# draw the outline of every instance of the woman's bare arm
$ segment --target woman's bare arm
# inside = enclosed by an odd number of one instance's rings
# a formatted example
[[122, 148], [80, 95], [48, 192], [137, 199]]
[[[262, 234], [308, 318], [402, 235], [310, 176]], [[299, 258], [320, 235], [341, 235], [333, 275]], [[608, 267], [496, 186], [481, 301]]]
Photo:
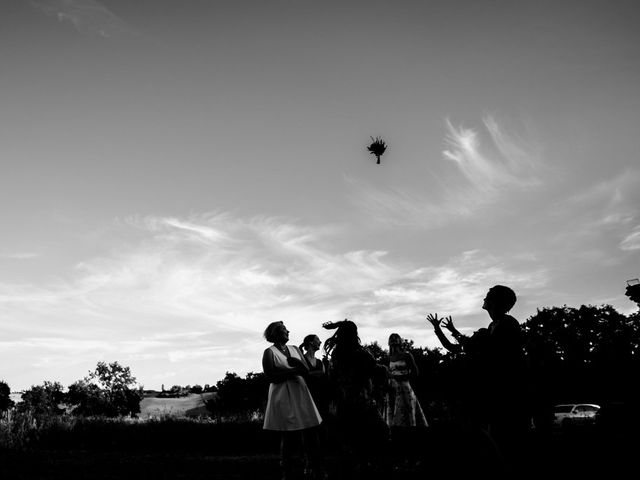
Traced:
[[410, 352], [406, 352], [406, 362], [409, 367], [409, 378], [412, 379], [418, 377], [419, 373], [419, 371], [417, 365], [413, 356]]
[[266, 349], [263, 355], [262, 363], [264, 372], [267, 379], [270, 383], [281, 383], [291, 379], [296, 376], [306, 373], [306, 369], [302, 365], [295, 367], [285, 368], [287, 369], [279, 368], [275, 365], [273, 352], [269, 349]]

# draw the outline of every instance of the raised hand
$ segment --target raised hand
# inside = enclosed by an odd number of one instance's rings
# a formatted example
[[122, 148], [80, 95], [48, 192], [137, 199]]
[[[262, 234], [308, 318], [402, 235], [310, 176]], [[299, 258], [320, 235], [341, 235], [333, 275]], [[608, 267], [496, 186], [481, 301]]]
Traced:
[[452, 318], [453, 317], [449, 316], [442, 319], [442, 325], [450, 331], [452, 331], [456, 330], [453, 324]]
[[445, 319], [441, 318], [438, 318], [438, 313], [434, 314], [436, 315], [432, 314], [427, 315], [426, 319], [435, 327], [439, 327], [441, 322]]
[[[446, 328], [452, 328], [455, 330], [450, 316], [446, 317], [438, 318], [438, 314], [429, 314], [426, 319], [433, 325], [435, 333], [438, 338], [444, 347], [448, 350], [454, 353], [457, 353], [461, 351], [461, 345], [457, 343], [452, 343], [446, 336], [442, 330], [441, 324], [444, 324]], [[453, 334], [454, 338], [458, 335]]]
[[348, 320], [346, 319], [343, 321], [334, 322], [332, 321], [324, 322], [322, 325], [323, 328], [328, 329], [336, 329], [344, 322]]

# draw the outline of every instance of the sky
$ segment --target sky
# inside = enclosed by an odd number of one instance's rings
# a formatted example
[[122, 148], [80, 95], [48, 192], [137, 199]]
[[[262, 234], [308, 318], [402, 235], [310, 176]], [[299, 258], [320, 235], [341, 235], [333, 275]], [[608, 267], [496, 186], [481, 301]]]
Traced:
[[[466, 334], [490, 322], [481, 306], [485, 292], [496, 283], [513, 287], [519, 299], [511, 313], [522, 323], [543, 307], [611, 304], [625, 315], [638, 309], [624, 294], [626, 280], [640, 276], [640, 8], [635, 1], [321, 0], [0, 0], [0, 375], [15, 392], [51, 379], [68, 386], [104, 361], [125, 364], [147, 390], [175, 385], [214, 384], [228, 372], [260, 372], [266, 325], [284, 320], [296, 345], [309, 333], [329, 338], [321, 323], [348, 318], [357, 323], [362, 341], [384, 344], [393, 331], [425, 348], [439, 346], [426, 314], [450, 315]], [[376, 135], [389, 144], [379, 166], [365, 148]]]

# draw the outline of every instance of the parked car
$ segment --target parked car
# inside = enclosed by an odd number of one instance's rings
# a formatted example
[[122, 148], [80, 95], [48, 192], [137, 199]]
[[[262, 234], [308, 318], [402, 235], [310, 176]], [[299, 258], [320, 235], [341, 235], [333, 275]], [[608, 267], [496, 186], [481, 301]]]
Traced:
[[600, 408], [600, 405], [581, 403], [579, 404], [559, 404], [554, 407], [554, 426], [564, 429], [574, 427], [586, 427], [595, 425], [596, 414]]

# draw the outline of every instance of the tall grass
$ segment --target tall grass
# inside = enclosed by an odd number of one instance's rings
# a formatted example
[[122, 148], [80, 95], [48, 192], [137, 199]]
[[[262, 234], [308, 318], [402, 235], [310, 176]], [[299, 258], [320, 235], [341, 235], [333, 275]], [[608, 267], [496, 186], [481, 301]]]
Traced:
[[0, 421], [0, 448], [10, 450], [81, 450], [153, 452], [164, 451], [196, 451], [213, 453], [254, 452], [271, 452], [274, 448], [273, 438], [263, 431], [261, 419], [248, 414], [233, 418], [216, 419], [208, 417], [193, 418], [170, 415], [160, 415], [145, 419], [130, 418], [78, 417], [67, 415], [50, 415], [40, 416], [12, 411], [3, 415]]

